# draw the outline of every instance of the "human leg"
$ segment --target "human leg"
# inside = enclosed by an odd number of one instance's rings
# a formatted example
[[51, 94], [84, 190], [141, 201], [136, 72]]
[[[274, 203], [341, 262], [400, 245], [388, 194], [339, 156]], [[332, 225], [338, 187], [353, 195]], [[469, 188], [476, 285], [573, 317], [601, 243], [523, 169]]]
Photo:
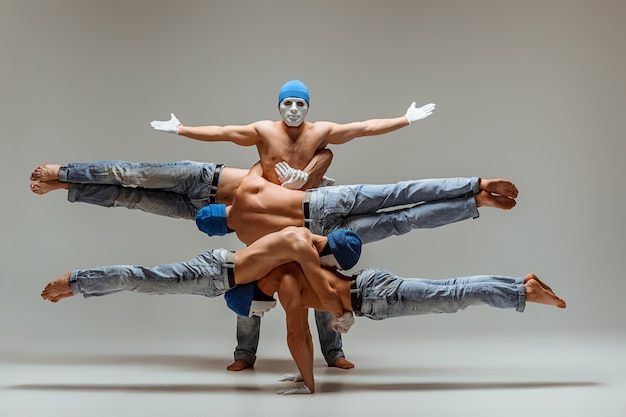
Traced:
[[[63, 188], [68, 189], [68, 200], [74, 202], [84, 202], [109, 207], [124, 207], [172, 217], [194, 219], [198, 209], [215, 202], [222, 166], [211, 163], [200, 163], [192, 161], [141, 163], [113, 160], [71, 163], [64, 165], [44, 164], [31, 173], [31, 180], [36, 180], [31, 185], [31, 189], [34, 193], [43, 194], [55, 189]], [[229, 192], [221, 193], [222, 200], [227, 199]], [[229, 172], [237, 173], [242, 170], [231, 169]], [[234, 174], [228, 174], [234, 178], [239, 178]]]
[[[464, 202], [480, 191], [480, 178], [453, 178], [405, 181], [394, 184], [373, 185], [367, 184], [327, 187], [310, 192], [309, 217], [307, 224], [314, 233], [326, 235], [341, 226], [358, 232], [365, 243], [375, 241], [394, 234], [402, 234], [414, 228], [436, 227], [452, 221], [445, 217], [441, 205], [435, 206], [441, 218], [431, 225], [431, 217], [423, 217], [417, 222], [416, 211], [410, 212], [402, 210], [408, 207], [424, 206], [431, 202], [449, 202], [448, 215], [455, 219], [462, 219], [478, 216], [474, 201]], [[407, 215], [413, 213], [413, 225], [409, 229], [395, 221], [393, 216], [398, 215], [401, 221], [407, 221]], [[449, 203], [456, 199], [456, 205]], [[385, 215], [381, 213], [397, 213], [390, 215]], [[371, 228], [382, 224], [381, 228]]]
[[236, 335], [237, 341], [237, 345], [234, 352], [234, 362], [226, 368], [227, 370], [234, 371], [238, 371], [253, 367], [256, 360], [256, 356], [260, 335], [261, 318], [257, 316], [247, 317], [237, 315]]
[[[69, 163], [65, 165], [46, 164], [39, 167], [31, 174], [31, 180], [44, 181], [58, 180], [62, 182], [92, 184], [106, 184], [164, 190], [187, 195], [190, 199], [205, 198], [213, 182], [213, 177], [218, 166], [213, 163], [203, 163], [188, 161], [139, 163], [116, 160], [105, 160], [101, 161]], [[217, 187], [217, 177], [213, 185]]]
[[362, 295], [361, 313], [371, 319], [380, 320], [388, 318], [414, 315], [440, 313], [453, 313], [464, 309], [472, 305], [486, 305], [499, 308], [514, 308], [518, 311], [524, 311], [526, 301], [524, 283], [524, 278], [516, 278], [488, 275], [464, 277], [441, 280], [435, 280], [415, 278], [401, 278], [387, 271], [379, 269], [367, 269], [358, 274], [357, 283]]
[[331, 326], [333, 316], [330, 312], [314, 310], [315, 319], [321, 350], [325, 360], [330, 367], [337, 367], [345, 369], [350, 369], [354, 367], [354, 364], [346, 360], [342, 347], [342, 338], [340, 333], [334, 331]]
[[232, 286], [227, 273], [224, 267], [227, 251], [223, 249], [216, 249], [202, 254], [188, 261], [152, 267], [148, 267], [129, 265], [116, 265], [84, 270], [76, 270], [48, 284], [42, 293], [43, 298], [55, 302], [68, 296], [65, 285], [66, 277], [72, 294], [82, 294], [84, 298], [107, 295], [123, 291], [129, 291], [153, 294], [191, 294], [215, 297], [224, 293]]
[[480, 217], [474, 196], [468, 196], [459, 198], [421, 204], [395, 210], [345, 217], [340, 217], [329, 215], [325, 220], [325, 228], [322, 234], [328, 234], [336, 228], [344, 228], [357, 232], [365, 244], [396, 235], [403, 235], [415, 229], [427, 229], [434, 228], [465, 220]]
[[93, 184], [82, 184], [69, 183], [67, 200], [71, 202], [79, 202], [108, 207], [123, 207], [129, 209], [137, 209], [149, 213], [170, 217], [194, 220], [200, 207], [192, 202], [184, 195], [166, 191], [147, 189], [136, 187], [125, 187], [117, 185]]
[[[480, 180], [477, 176], [470, 178], [446, 178], [403, 181], [393, 184], [363, 184], [326, 187], [314, 191], [312, 195], [317, 201], [312, 206], [313, 213], [322, 218], [329, 214], [338, 213], [344, 216], [349, 216], [363, 214], [371, 214], [379, 210], [396, 208], [402, 206], [457, 198], [477, 194], [480, 190]], [[320, 206], [318, 212], [314, 212], [315, 206]]]

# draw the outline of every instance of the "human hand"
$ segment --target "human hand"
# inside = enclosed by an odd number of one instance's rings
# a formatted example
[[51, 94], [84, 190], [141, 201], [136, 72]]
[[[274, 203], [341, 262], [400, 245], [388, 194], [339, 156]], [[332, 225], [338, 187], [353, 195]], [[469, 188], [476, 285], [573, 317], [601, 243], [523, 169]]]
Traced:
[[306, 183], [308, 181], [309, 175], [303, 171], [295, 169], [289, 166], [285, 161], [281, 161], [275, 165], [275, 171], [282, 186], [289, 189], [294, 189], [294, 190], [302, 188]]
[[333, 317], [333, 320], [331, 322], [331, 328], [335, 331], [341, 333], [347, 333], [355, 321], [354, 319], [354, 315], [352, 311], [345, 311], [341, 317]]
[[307, 386], [306, 385], [302, 385], [300, 386], [292, 387], [280, 389], [277, 393], [278, 394], [284, 395], [303, 394], [311, 394], [311, 392]]
[[301, 374], [293, 374], [287, 373], [283, 375], [277, 380], [280, 382], [288, 381], [293, 382], [299, 382], [303, 381]]
[[150, 126], [155, 130], [173, 134], [178, 134], [178, 128], [180, 124], [179, 120], [176, 117], [172, 112], [171, 117], [169, 121], [154, 121], [150, 122]]
[[421, 120], [431, 115], [435, 109], [436, 105], [432, 103], [423, 106], [419, 108], [416, 108], [416, 104], [414, 101], [409, 107], [404, 115], [410, 124], [416, 121]]

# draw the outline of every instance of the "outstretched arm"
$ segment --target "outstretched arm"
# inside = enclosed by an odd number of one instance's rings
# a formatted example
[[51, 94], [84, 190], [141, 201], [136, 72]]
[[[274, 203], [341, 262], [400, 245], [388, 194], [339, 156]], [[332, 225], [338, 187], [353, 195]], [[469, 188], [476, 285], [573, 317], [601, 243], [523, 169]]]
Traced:
[[301, 375], [305, 386], [313, 393], [314, 389], [313, 360], [313, 346], [312, 339], [308, 323], [308, 309], [303, 308], [300, 292], [301, 288], [293, 274], [285, 273], [282, 278], [278, 293], [280, 302], [286, 313], [287, 341], [289, 349]]
[[169, 121], [152, 121], [150, 124], [153, 129], [164, 132], [189, 137], [189, 138], [204, 141], [229, 141], [242, 146], [249, 146], [256, 145], [260, 140], [260, 136], [257, 129], [259, 123], [264, 122], [258, 122], [247, 125], [209, 126], [184, 126], [172, 112], [171, 117]]
[[343, 124], [328, 123], [326, 127], [328, 131], [325, 144], [343, 144], [357, 137], [380, 135], [394, 131], [406, 126], [412, 123], [423, 119], [431, 115], [437, 105], [431, 103], [417, 108], [414, 101], [407, 110], [404, 116], [394, 118], [378, 119], [371, 119], [366, 121]]

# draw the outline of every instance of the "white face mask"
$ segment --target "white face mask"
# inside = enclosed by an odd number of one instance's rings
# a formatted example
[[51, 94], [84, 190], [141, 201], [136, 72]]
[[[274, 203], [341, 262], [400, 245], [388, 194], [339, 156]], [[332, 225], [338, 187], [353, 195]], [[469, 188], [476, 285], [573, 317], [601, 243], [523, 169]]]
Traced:
[[254, 316], [263, 317], [265, 313], [273, 309], [276, 305], [276, 300], [270, 301], [260, 301], [254, 300], [251, 302], [249, 315], [250, 317]]
[[308, 105], [305, 100], [294, 97], [287, 97], [280, 102], [279, 109], [281, 116], [286, 125], [292, 127], [298, 127], [303, 123], [308, 111]]

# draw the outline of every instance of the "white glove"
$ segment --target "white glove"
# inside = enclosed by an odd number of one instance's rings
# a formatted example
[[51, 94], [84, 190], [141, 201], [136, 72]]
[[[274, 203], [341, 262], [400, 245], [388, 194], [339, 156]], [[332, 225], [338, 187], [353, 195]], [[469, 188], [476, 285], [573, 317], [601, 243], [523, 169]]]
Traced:
[[416, 108], [416, 104], [414, 101], [409, 107], [404, 115], [410, 124], [416, 121], [421, 120], [431, 115], [435, 109], [436, 105], [432, 103], [425, 105], [419, 108]]
[[178, 128], [180, 124], [179, 120], [176, 117], [172, 112], [171, 117], [169, 121], [154, 121], [150, 122], [150, 126], [155, 130], [173, 134], [178, 134]]
[[288, 373], [283, 375], [277, 380], [280, 382], [288, 381], [293, 382], [299, 382], [303, 381], [301, 374], [292, 374]]
[[283, 395], [304, 394], [311, 394], [311, 393], [309, 389], [306, 385], [301, 385], [301, 386], [286, 388], [281, 389], [276, 393], [279, 394]]
[[275, 171], [280, 181], [282, 186], [289, 189], [299, 189], [303, 187], [306, 183], [308, 181], [309, 175], [303, 171], [295, 169], [289, 166], [285, 161], [281, 161], [275, 165]]
[[320, 181], [317, 185], [318, 189], [320, 187], [331, 186], [335, 184], [335, 179], [328, 177], [324, 175]]
[[331, 328], [335, 331], [341, 333], [347, 333], [355, 321], [354, 319], [354, 315], [352, 311], [347, 311], [340, 317], [333, 317], [333, 320], [331, 322]]

